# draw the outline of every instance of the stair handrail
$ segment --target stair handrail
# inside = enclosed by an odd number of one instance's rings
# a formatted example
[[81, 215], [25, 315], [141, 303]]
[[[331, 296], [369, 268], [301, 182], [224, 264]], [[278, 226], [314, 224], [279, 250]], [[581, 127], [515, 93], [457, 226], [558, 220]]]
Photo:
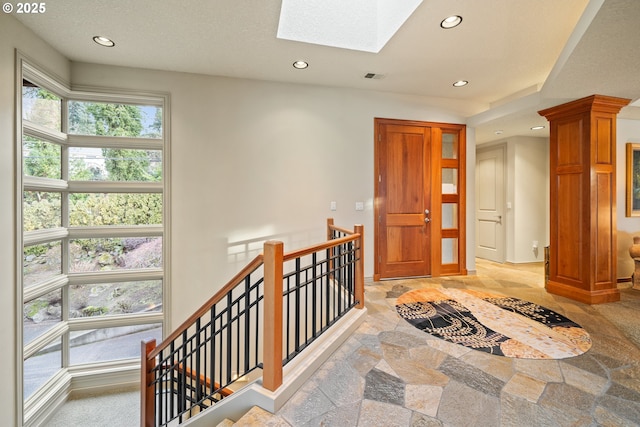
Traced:
[[[144, 427], [151, 427], [155, 426], [156, 407], [155, 406], [155, 390], [152, 385], [156, 379], [153, 376], [153, 370], [156, 366], [156, 359], [162, 351], [167, 349], [179, 336], [185, 333], [193, 324], [216, 304], [220, 302], [227, 294], [237, 286], [249, 275], [263, 265], [263, 254], [259, 254], [243, 268], [197, 310], [185, 320], [169, 335], [157, 346], [155, 339], [145, 340], [141, 341], [141, 391], [140, 396], [141, 418], [140, 425]], [[213, 385], [220, 390], [222, 396], [228, 395], [228, 389], [214, 382]], [[177, 365], [175, 369], [181, 369]], [[209, 379], [205, 380], [210, 383]]]
[[[217, 401], [211, 396], [216, 395], [221, 399], [229, 394], [228, 384], [214, 381], [189, 367], [183, 360], [193, 364], [193, 352], [187, 354], [186, 347], [205, 345], [201, 343], [201, 330], [211, 340], [220, 339], [220, 345], [224, 344], [222, 337], [231, 341], [228, 337], [236, 320], [235, 332], [240, 333], [240, 313], [233, 320], [230, 316], [234, 306], [238, 312], [247, 292], [255, 292], [255, 300], [251, 304], [251, 310], [255, 309], [254, 318], [260, 322], [258, 311], [262, 308], [263, 323], [262, 352], [263, 363], [255, 365], [262, 368], [263, 388], [274, 391], [283, 384], [282, 366], [299, 351], [283, 356], [282, 326], [283, 322], [283, 284], [292, 273], [283, 274], [284, 263], [293, 260], [298, 266], [302, 257], [313, 256], [325, 250], [328, 271], [324, 273], [335, 286], [342, 286], [334, 275], [335, 263], [342, 265], [346, 263], [349, 270], [349, 289], [337, 288], [337, 293], [349, 292], [350, 306], [331, 321], [334, 322], [351, 308], [364, 308], [364, 271], [363, 266], [364, 230], [362, 225], [356, 225], [352, 231], [334, 225], [331, 217], [327, 221], [327, 241], [284, 254], [282, 242], [269, 241], [265, 243], [263, 253], [259, 254], [159, 344], [155, 346], [155, 340], [143, 341], [141, 345], [141, 426], [154, 426], [156, 414], [156, 393], [163, 393], [177, 381], [183, 389], [182, 394], [196, 393], [196, 398], [189, 398], [190, 405], [204, 407], [202, 399]], [[156, 369], [174, 370], [189, 374], [176, 379], [171, 374], [171, 382], [164, 377], [162, 384], [154, 375]], [[234, 300], [232, 294], [244, 281], [246, 291]], [[220, 320], [221, 329], [218, 337], [214, 338], [217, 319], [223, 319], [223, 313], [229, 323], [224, 323]], [[262, 276], [251, 286], [251, 275], [263, 266]], [[214, 321], [214, 315], [218, 303], [226, 304]], [[247, 366], [258, 354], [256, 349], [255, 357], [245, 355], [243, 362]], [[196, 335], [186, 335], [195, 324]], [[196, 354], [195, 366], [200, 366], [200, 355]], [[165, 349], [171, 357], [162, 361]], [[310, 342], [304, 342], [299, 348], [305, 348]], [[244, 322], [248, 325], [252, 311]], [[175, 351], [174, 344], [177, 340], [179, 349]], [[205, 319], [205, 326], [201, 328], [201, 319]], [[231, 357], [232, 351], [228, 349], [227, 359]], [[157, 358], [164, 365], [156, 366]], [[212, 316], [206, 324], [206, 315]], [[257, 336], [254, 345], [259, 348]], [[199, 389], [208, 388], [208, 394]], [[261, 284], [264, 294], [259, 295]], [[228, 383], [229, 364], [226, 371]], [[184, 420], [181, 412], [179, 423]], [[253, 332], [247, 326], [245, 332]], [[247, 337], [244, 341], [248, 346], [249, 342]], [[317, 335], [327, 330], [323, 329]]]
[[151, 351], [147, 356], [148, 359], [154, 358], [173, 341], [192, 326], [194, 322], [205, 314], [210, 310], [212, 306], [219, 302], [248, 275], [258, 269], [263, 263], [263, 255], [262, 253], [257, 256], [230, 280], [195, 312], [178, 326], [174, 331]]

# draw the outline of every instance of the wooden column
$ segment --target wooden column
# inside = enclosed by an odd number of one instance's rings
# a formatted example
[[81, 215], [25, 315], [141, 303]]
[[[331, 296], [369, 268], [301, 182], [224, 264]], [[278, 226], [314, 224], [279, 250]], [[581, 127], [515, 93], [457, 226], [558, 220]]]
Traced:
[[621, 298], [617, 285], [616, 257], [617, 249], [616, 206], [616, 114], [631, 100], [598, 95], [585, 98], [540, 111], [539, 113], [550, 121], [550, 240], [549, 277], [546, 287], [548, 292], [591, 304], [617, 301]]

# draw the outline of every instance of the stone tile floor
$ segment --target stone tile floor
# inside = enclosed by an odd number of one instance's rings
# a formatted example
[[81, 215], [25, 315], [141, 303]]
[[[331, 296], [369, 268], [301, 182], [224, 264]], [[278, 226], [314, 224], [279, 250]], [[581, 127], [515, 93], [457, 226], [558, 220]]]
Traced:
[[[477, 260], [477, 274], [457, 277], [387, 281], [367, 284], [365, 295], [369, 318], [275, 415], [256, 408], [236, 423], [229, 420], [223, 426], [298, 427], [312, 426], [367, 427], [407, 426], [416, 427], [439, 426], [640, 426], [640, 291], [630, 289], [631, 283], [621, 284], [621, 302], [590, 306], [545, 293], [542, 264], [509, 265]], [[442, 341], [416, 329], [396, 314], [394, 300], [406, 291], [430, 286], [481, 289], [532, 301], [565, 315], [585, 328], [593, 340], [593, 347], [582, 356], [561, 360], [523, 360], [489, 355]], [[139, 421], [122, 408], [128, 405], [139, 412], [138, 392], [130, 392], [125, 405], [120, 401], [83, 399], [65, 404], [46, 426], [137, 426]], [[115, 405], [120, 408], [102, 422], [88, 420], [86, 413], [73, 408], [75, 403], [90, 411]]]
[[[275, 415], [257, 411], [233, 425], [305, 426], [588, 426], [640, 426], [640, 347], [629, 339], [640, 326], [640, 292], [621, 284], [622, 302], [591, 306], [546, 293], [541, 265], [502, 265], [478, 260], [477, 275], [431, 279], [396, 280], [371, 283], [366, 286], [367, 320]], [[433, 337], [413, 327], [396, 314], [394, 300], [404, 292], [425, 287], [476, 288], [532, 301], [565, 315], [585, 328], [593, 340], [592, 348], [581, 356], [560, 360], [531, 360], [506, 358], [468, 349]], [[631, 324], [631, 328], [619, 327]]]

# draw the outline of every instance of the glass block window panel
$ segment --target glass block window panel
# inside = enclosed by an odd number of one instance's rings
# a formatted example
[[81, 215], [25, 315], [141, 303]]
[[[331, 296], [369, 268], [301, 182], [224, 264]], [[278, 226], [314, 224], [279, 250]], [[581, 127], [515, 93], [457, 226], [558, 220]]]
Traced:
[[61, 290], [58, 289], [47, 294], [27, 302], [23, 304], [23, 338], [25, 345], [52, 328], [62, 320], [62, 310], [61, 306], [62, 298]]
[[456, 132], [456, 134], [446, 133], [442, 133], [442, 159], [457, 159], [458, 143], [458, 136]]
[[38, 283], [41, 283], [53, 277], [62, 273], [61, 252], [61, 243], [59, 241], [49, 243], [27, 246], [23, 249], [23, 286], [26, 288]]
[[136, 193], [123, 194], [119, 193], [90, 193], [86, 194], [76, 193], [69, 195], [69, 226], [94, 226], [117, 225], [160, 225], [162, 221], [162, 194]]
[[442, 229], [458, 229], [458, 203], [442, 203]]
[[117, 238], [75, 239], [70, 241], [70, 273], [133, 269], [162, 268], [162, 237], [155, 238]]
[[62, 106], [61, 98], [49, 91], [24, 80], [22, 90], [22, 98], [23, 118], [37, 124], [56, 131], [61, 131], [62, 120], [61, 119]]
[[142, 340], [153, 339], [160, 343], [162, 339], [162, 324], [149, 324], [147, 325], [135, 325], [119, 327], [76, 331], [70, 333], [70, 365], [76, 365], [134, 358], [140, 359], [140, 344]]
[[52, 378], [62, 367], [61, 350], [62, 339], [59, 338], [29, 358], [24, 361], [23, 370], [23, 389], [24, 399], [28, 398], [39, 388]]
[[158, 106], [149, 106], [105, 103], [78, 101], [69, 101], [68, 105], [69, 111], [69, 134], [123, 137], [135, 137], [157, 139], [162, 138], [162, 108]]
[[69, 152], [69, 162], [70, 168], [69, 179], [73, 181], [119, 181], [152, 182], [162, 181], [162, 152], [158, 150], [125, 149], [82, 147], [70, 147]]
[[458, 263], [458, 238], [442, 238], [442, 264], [454, 264]]
[[150, 280], [116, 283], [109, 283], [78, 285], [71, 285], [69, 291], [69, 318], [121, 315], [139, 313], [162, 312], [162, 280]]
[[61, 179], [61, 149], [60, 145], [25, 135], [23, 138], [23, 143], [22, 147], [23, 153], [23, 171], [24, 175], [28, 176], [57, 179]]
[[61, 227], [61, 194], [53, 192], [23, 191], [23, 223], [24, 231], [29, 231]]
[[458, 172], [457, 168], [442, 168], [442, 194], [457, 194], [458, 184]]

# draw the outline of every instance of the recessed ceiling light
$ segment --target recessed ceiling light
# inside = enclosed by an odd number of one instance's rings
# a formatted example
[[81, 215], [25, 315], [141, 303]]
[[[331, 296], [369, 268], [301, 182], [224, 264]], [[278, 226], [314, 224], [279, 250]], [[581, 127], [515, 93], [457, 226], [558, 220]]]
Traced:
[[459, 25], [462, 21], [462, 17], [458, 15], [453, 15], [444, 19], [440, 24], [441, 28], [446, 29], [450, 29], [455, 27]]
[[298, 60], [300, 61], [296, 61], [293, 63], [293, 67], [297, 69], [306, 69], [309, 65], [306, 61]]
[[495, 134], [498, 135], [499, 135], [503, 134], [503, 130], [495, 130]]
[[100, 36], [93, 36], [93, 41], [98, 44], [105, 47], [111, 47], [115, 46], [115, 42], [110, 39], [106, 37]]
[[465, 80], [460, 80], [453, 83], [454, 88], [455, 87], [461, 87], [466, 86], [469, 82]]
[[540, 130], [545, 128], [545, 126], [534, 126], [529, 129], [533, 130]]

